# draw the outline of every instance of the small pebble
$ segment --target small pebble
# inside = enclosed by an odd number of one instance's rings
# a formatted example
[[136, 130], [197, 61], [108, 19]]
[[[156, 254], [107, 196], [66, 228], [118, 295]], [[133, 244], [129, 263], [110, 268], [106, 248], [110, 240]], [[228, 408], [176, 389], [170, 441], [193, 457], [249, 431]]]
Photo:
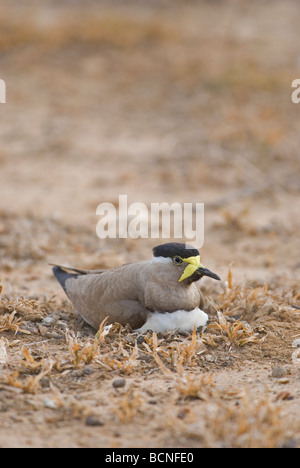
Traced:
[[152, 361], [153, 359], [154, 358], [150, 355], [143, 354], [141, 355], [140, 355], [139, 359], [144, 362], [148, 363]]
[[92, 375], [94, 372], [93, 368], [89, 366], [86, 366], [83, 370], [83, 375]]
[[137, 344], [141, 344], [145, 342], [145, 337], [143, 336], [139, 336], [137, 339]]
[[88, 426], [103, 426], [104, 424], [103, 422], [99, 420], [96, 416], [92, 415], [90, 415], [86, 418], [85, 423]]
[[184, 337], [189, 337], [190, 335], [190, 333], [186, 331], [182, 330], [178, 330], [178, 334]]
[[116, 388], [120, 388], [125, 386], [126, 382], [127, 381], [123, 378], [117, 378], [119, 379], [115, 379], [112, 383], [113, 387]]
[[286, 376], [287, 374], [287, 372], [285, 368], [279, 366], [275, 366], [272, 373], [272, 377], [277, 378], [282, 378]]
[[206, 356], [205, 354], [205, 359], [206, 361], [211, 363], [215, 362], [215, 359], [213, 355], [209, 354], [207, 354]]
[[289, 383], [289, 379], [287, 378], [281, 378], [277, 381], [281, 384], [285, 384]]
[[42, 321], [42, 324], [48, 327], [50, 327], [55, 321], [55, 319], [54, 318], [50, 316], [46, 316]]
[[52, 400], [49, 398], [45, 398], [44, 402], [44, 406], [47, 408], [52, 409], [56, 409], [57, 407], [56, 403]]
[[286, 391], [282, 391], [278, 393], [276, 397], [276, 400], [292, 400], [295, 398], [289, 393], [291, 392]]

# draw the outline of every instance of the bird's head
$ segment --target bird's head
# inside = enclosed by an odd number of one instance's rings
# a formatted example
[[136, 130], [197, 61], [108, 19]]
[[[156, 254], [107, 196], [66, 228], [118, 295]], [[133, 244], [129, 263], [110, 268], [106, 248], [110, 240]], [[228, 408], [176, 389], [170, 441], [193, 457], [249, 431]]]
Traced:
[[184, 280], [188, 283], [191, 283], [200, 279], [204, 276], [212, 278], [216, 280], [220, 280], [219, 276], [203, 266], [200, 261], [200, 255], [198, 250], [185, 244], [179, 243], [167, 243], [162, 245], [156, 246], [153, 250], [154, 260], [165, 259], [177, 269], [178, 273], [178, 283]]

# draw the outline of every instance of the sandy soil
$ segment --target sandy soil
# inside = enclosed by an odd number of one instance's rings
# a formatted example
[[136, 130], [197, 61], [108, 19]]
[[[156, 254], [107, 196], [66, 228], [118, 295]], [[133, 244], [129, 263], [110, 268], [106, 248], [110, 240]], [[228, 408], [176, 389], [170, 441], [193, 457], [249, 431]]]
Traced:
[[[7, 84], [7, 104], [0, 104], [0, 276], [2, 288], [0, 299], [0, 447], [300, 447], [300, 357], [295, 340], [300, 339], [299, 234], [300, 158], [299, 154], [300, 106], [291, 102], [291, 82], [300, 76], [298, 38], [300, 14], [297, 1], [149, 1], [85, 2], [85, 8], [78, 2], [29, 1], [24, 4], [2, 0], [0, 8], [0, 76]], [[222, 277], [222, 285], [209, 280], [202, 282], [210, 321], [209, 327], [190, 336], [177, 333], [138, 335], [116, 325], [106, 336], [103, 331], [97, 333], [77, 318], [51, 273], [50, 262], [93, 268], [108, 267], [151, 257], [151, 247], [164, 241], [160, 239], [97, 239], [97, 204], [107, 201], [117, 204], [119, 194], [127, 194], [129, 202], [205, 202], [205, 241], [201, 253], [202, 262]], [[114, 382], [120, 378], [126, 379], [119, 388]]]

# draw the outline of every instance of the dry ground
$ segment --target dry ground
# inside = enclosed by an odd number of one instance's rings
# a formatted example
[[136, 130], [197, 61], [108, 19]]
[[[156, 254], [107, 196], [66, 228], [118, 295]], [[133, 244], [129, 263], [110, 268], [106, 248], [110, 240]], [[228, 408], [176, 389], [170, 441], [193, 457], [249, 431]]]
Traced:
[[[0, 298], [0, 447], [300, 447], [300, 356], [296, 345], [300, 334], [299, 251], [299, 198], [300, 190], [299, 121], [300, 106], [291, 102], [291, 82], [299, 76], [299, 6], [297, 1], [145, 1], [85, 2], [15, 2], [3, 0], [0, 7], [0, 78], [7, 82], [7, 104], [0, 104], [1, 125], [0, 172], [0, 276], [3, 289]], [[96, 235], [96, 206], [103, 201], [117, 202], [119, 194], [128, 194], [129, 202], [205, 202], [205, 242], [201, 251], [203, 263], [222, 277], [222, 285], [209, 280], [202, 283], [211, 320], [207, 329], [186, 336], [178, 333], [138, 335], [116, 325], [107, 334], [104, 328], [97, 333], [77, 319], [47, 264], [54, 262], [84, 267], [107, 267], [151, 257], [151, 248], [161, 240], [99, 240]], [[124, 377], [126, 385], [116, 388], [114, 381]]]

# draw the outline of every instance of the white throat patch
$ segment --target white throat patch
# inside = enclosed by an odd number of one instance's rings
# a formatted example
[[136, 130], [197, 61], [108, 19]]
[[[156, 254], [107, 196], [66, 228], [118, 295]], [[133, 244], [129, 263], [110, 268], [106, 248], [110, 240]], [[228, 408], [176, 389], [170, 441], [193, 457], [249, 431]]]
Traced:
[[150, 330], [157, 332], [165, 332], [171, 329], [177, 329], [185, 331], [193, 331], [195, 325], [197, 327], [206, 325], [208, 320], [208, 316], [205, 312], [198, 308], [193, 309], [195, 310], [190, 311], [180, 310], [170, 313], [166, 313], [152, 312], [145, 324], [140, 328], [135, 331], [144, 332]]
[[172, 263], [172, 259], [169, 257], [165, 257], [159, 256], [161, 257], [153, 257], [152, 259], [152, 263]]

